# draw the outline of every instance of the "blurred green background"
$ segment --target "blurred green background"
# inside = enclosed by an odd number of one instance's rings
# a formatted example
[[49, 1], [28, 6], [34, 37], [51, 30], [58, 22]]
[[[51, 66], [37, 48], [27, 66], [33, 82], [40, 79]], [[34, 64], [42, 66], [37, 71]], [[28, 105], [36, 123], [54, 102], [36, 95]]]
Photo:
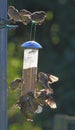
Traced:
[[[54, 90], [54, 95], [53, 95], [56, 101], [57, 105], [57, 109], [53, 110], [46, 106], [41, 114], [37, 115], [34, 116], [34, 122], [32, 123], [26, 122], [23, 116], [19, 111], [19, 110], [12, 105], [16, 102], [18, 94], [14, 93], [8, 94], [8, 104], [9, 126], [9, 130], [35, 130], [53, 130], [53, 121], [55, 114], [62, 114], [75, 115], [75, 0], [17, 0], [8, 0], [8, 6], [11, 5], [15, 6], [18, 10], [25, 8], [26, 9], [32, 12], [39, 10], [43, 10], [47, 12], [47, 18], [45, 22], [40, 26], [37, 26], [36, 35], [35, 40], [41, 44], [43, 48], [39, 52], [39, 58], [38, 71], [42, 71], [55, 75], [59, 77], [59, 82], [53, 84], [52, 87]], [[18, 23], [19, 27], [15, 30], [9, 30], [8, 33], [8, 85], [9, 85], [11, 81], [17, 77], [21, 77], [22, 76], [22, 72], [23, 52], [23, 48], [21, 48], [21, 44], [25, 42], [26, 41], [30, 40], [30, 34], [31, 24], [27, 25], [29, 26], [25, 26], [21, 23]]]

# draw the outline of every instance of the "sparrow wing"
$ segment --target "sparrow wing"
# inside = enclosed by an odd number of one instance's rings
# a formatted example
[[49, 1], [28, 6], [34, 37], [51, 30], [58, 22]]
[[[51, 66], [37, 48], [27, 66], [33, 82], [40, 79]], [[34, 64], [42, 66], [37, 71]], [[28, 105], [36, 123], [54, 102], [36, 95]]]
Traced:
[[46, 104], [50, 106], [50, 107], [54, 109], [57, 108], [56, 102], [55, 101], [53, 97], [51, 96], [49, 96], [45, 101]]
[[33, 115], [35, 113], [40, 113], [42, 111], [42, 107], [39, 105], [32, 92], [29, 92], [25, 95], [21, 96], [18, 104], [22, 113], [25, 115], [27, 121], [33, 121], [30, 117], [30, 115]]
[[58, 81], [59, 79], [59, 78], [53, 75], [49, 75], [48, 73], [48, 83], [51, 84]]
[[31, 20], [30, 15], [21, 15], [22, 21], [22, 22], [24, 25], [28, 25]]
[[23, 9], [19, 11], [19, 13], [22, 19], [22, 23], [25, 25], [29, 25], [28, 24], [31, 20], [31, 16], [30, 18], [31, 12], [25, 9]]

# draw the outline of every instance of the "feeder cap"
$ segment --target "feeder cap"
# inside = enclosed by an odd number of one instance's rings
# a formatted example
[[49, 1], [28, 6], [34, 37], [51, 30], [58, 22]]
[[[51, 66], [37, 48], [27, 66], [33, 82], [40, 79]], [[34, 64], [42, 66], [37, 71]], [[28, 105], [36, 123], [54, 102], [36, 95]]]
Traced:
[[42, 47], [38, 42], [32, 41], [28, 41], [24, 43], [20, 46], [26, 48], [36, 48], [34, 49], [42, 48]]

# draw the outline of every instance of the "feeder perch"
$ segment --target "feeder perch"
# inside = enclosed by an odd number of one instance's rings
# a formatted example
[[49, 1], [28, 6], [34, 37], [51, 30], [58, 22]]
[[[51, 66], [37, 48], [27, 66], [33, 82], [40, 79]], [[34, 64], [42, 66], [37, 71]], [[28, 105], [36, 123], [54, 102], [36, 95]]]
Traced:
[[31, 92], [34, 93], [36, 89], [37, 79], [37, 72], [38, 58], [38, 50], [43, 47], [38, 43], [34, 41], [28, 41], [24, 43], [20, 46], [24, 48], [24, 52], [23, 67], [23, 73], [22, 77], [23, 81], [24, 84], [21, 92], [21, 96], [25, 95], [27, 92]]

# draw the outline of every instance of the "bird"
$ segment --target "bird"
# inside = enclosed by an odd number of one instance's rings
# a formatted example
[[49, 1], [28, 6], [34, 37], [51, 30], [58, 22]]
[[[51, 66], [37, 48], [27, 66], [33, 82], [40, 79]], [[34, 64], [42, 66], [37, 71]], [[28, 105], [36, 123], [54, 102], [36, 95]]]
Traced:
[[25, 95], [22, 95], [19, 100], [19, 102], [17, 102], [17, 106], [19, 106], [20, 110], [24, 115], [27, 121], [32, 121], [30, 122], [34, 121], [30, 118], [29, 114], [30, 112], [30, 107], [28, 103], [29, 98]]
[[59, 79], [59, 78], [53, 75], [48, 74], [43, 72], [39, 72], [38, 75], [38, 82], [41, 83], [44, 88], [49, 88], [51, 91], [50, 84], [51, 84], [58, 81]]
[[20, 15], [22, 19], [22, 23], [25, 25], [28, 25], [31, 21], [31, 16], [30, 18], [31, 12], [25, 9], [21, 9], [19, 12]]
[[20, 108], [20, 110], [24, 115], [25, 116], [27, 121], [34, 121], [30, 118], [30, 114], [38, 113], [42, 112], [42, 108], [40, 104], [39, 106], [39, 104], [35, 98], [33, 93], [32, 92], [28, 92], [26, 95], [22, 95], [20, 98], [18, 103], [17, 103]]
[[21, 78], [17, 78], [11, 82], [10, 85], [10, 89], [13, 90], [21, 90], [21, 88], [23, 85], [23, 80]]
[[[27, 121], [31, 121], [32, 123], [33, 119], [32, 120], [31, 115], [38, 114], [42, 112], [43, 108], [44, 105], [48, 105], [49, 107], [53, 109], [57, 108], [57, 106], [55, 100], [52, 95], [53, 93], [53, 89], [49, 86], [53, 83], [58, 81], [59, 79], [59, 78], [53, 75], [48, 74], [43, 72], [38, 72], [37, 77], [37, 87], [40, 84], [41, 84], [42, 88], [43, 89], [37, 89], [36, 87], [36, 92], [35, 89], [33, 93], [31, 90], [27, 91], [23, 96], [20, 92], [21, 95], [19, 95], [19, 101], [17, 102], [17, 106], [19, 106], [20, 110], [24, 115]], [[22, 78], [17, 78], [11, 82], [10, 86], [11, 90], [16, 90], [23, 91], [24, 82]]]
[[48, 76], [43, 72], [39, 72], [37, 78], [37, 89], [38, 89], [40, 85], [43, 89], [48, 89], [49, 93], [53, 94], [53, 90], [50, 86], [48, 82]]
[[49, 107], [53, 109], [57, 108], [56, 102], [55, 102], [54, 98], [50, 95], [48, 95], [45, 101], [45, 102]]
[[44, 89], [41, 91], [40, 92], [38, 95], [37, 99], [39, 102], [39, 104], [43, 105], [47, 105], [51, 108], [53, 109], [57, 108], [57, 107], [56, 103], [54, 99], [50, 93], [47, 93], [46, 89]]
[[22, 22], [22, 19], [20, 15], [18, 10], [13, 6], [9, 6], [8, 9], [8, 15], [11, 21], [12, 20], [15, 22]]
[[31, 19], [30, 15], [24, 15], [20, 14], [22, 21], [21, 21], [24, 25], [28, 25], [31, 21]]
[[33, 21], [36, 25], [40, 25], [45, 21], [46, 17], [46, 12], [44, 11], [36, 11], [32, 13], [31, 13], [30, 17], [31, 16], [32, 23]]
[[50, 86], [51, 84], [58, 81], [59, 79], [59, 78], [53, 75], [48, 74], [43, 72], [39, 72], [37, 78], [37, 83], [39, 84], [40, 83], [43, 88], [44, 89], [42, 89], [37, 92], [36, 93], [38, 101], [43, 105], [47, 105], [54, 109], [55, 108], [57, 108], [56, 102], [55, 101], [53, 97], [52, 98], [53, 90]]

